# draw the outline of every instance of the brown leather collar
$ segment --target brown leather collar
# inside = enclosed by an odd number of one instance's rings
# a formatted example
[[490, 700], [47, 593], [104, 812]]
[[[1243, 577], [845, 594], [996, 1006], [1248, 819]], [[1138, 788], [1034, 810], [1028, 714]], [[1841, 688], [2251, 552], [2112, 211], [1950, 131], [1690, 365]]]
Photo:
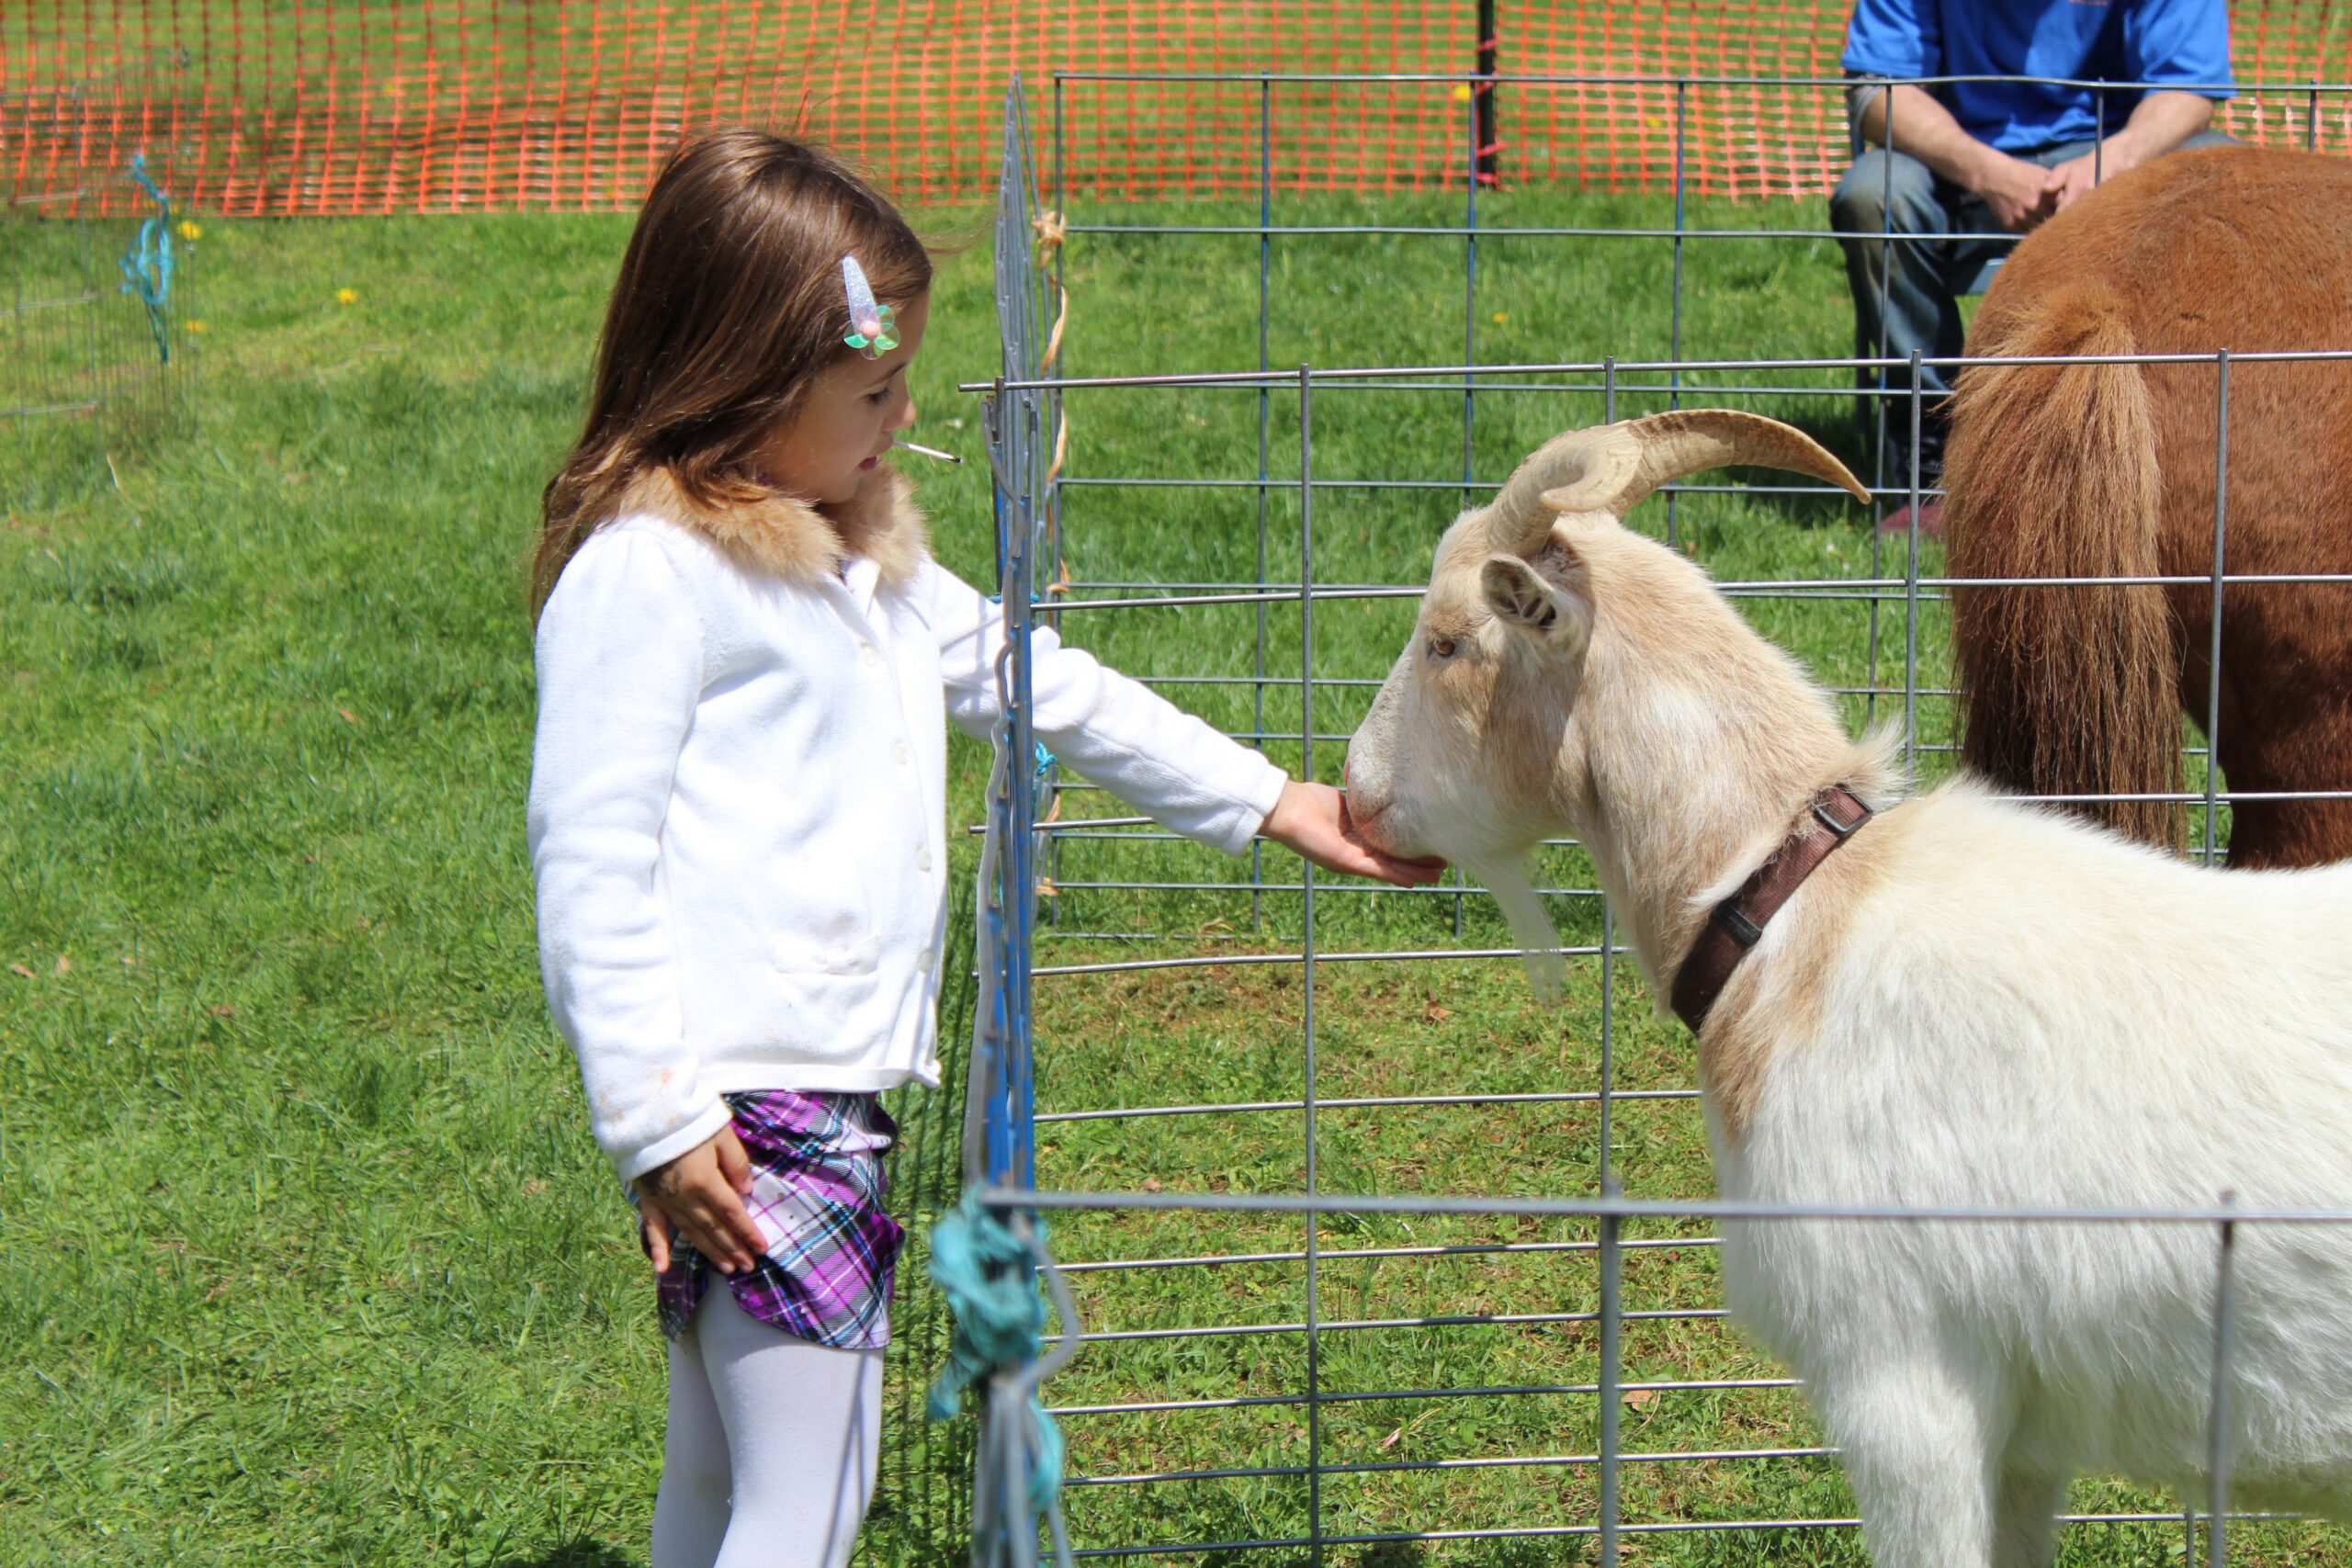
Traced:
[[1841, 784], [1824, 789], [1811, 801], [1807, 814], [1826, 831], [1793, 831], [1739, 888], [1713, 909], [1676, 976], [1670, 996], [1673, 1010], [1695, 1035], [1746, 953], [1760, 939], [1764, 928], [1814, 871], [1872, 815], [1871, 809]]

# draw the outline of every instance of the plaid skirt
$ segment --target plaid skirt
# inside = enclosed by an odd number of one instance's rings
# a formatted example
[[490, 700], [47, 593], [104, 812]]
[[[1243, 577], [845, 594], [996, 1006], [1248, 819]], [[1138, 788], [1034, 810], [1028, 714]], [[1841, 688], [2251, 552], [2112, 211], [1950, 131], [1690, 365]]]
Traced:
[[[734, 1129], [752, 1166], [752, 1190], [744, 1202], [766, 1246], [747, 1273], [719, 1276], [743, 1313], [796, 1337], [835, 1348], [878, 1348], [888, 1343], [888, 1303], [904, 1230], [885, 1211], [886, 1175], [881, 1158], [898, 1132], [876, 1095], [767, 1090], [727, 1095]], [[671, 1267], [658, 1277], [657, 1302], [662, 1330], [673, 1340], [684, 1332], [715, 1273], [684, 1234], [673, 1233]]]

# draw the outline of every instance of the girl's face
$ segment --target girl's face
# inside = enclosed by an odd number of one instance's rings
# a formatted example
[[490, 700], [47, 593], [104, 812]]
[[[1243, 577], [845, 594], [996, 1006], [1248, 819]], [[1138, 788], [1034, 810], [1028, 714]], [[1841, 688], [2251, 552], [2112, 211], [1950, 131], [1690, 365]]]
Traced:
[[850, 502], [892, 445], [893, 434], [914, 424], [916, 416], [906, 374], [921, 345], [927, 321], [928, 297], [923, 295], [897, 308], [898, 346], [873, 361], [845, 347], [834, 363], [818, 375], [808, 395], [794, 416], [774, 434], [759, 455], [760, 472], [769, 483], [814, 504], [833, 504]]

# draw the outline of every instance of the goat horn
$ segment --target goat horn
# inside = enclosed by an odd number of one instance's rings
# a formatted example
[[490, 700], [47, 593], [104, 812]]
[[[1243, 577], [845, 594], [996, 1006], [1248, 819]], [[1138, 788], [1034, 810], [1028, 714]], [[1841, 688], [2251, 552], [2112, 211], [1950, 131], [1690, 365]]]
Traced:
[[1837, 458], [1800, 430], [1762, 416], [1729, 410], [1692, 410], [1669, 412], [1561, 434], [1539, 448], [1512, 474], [1490, 511], [1496, 541], [1503, 548], [1533, 547], [1559, 513], [1603, 511], [1621, 517], [1658, 487], [1696, 471], [1735, 464], [1790, 469], [1832, 483], [1867, 502], [1870, 493]]

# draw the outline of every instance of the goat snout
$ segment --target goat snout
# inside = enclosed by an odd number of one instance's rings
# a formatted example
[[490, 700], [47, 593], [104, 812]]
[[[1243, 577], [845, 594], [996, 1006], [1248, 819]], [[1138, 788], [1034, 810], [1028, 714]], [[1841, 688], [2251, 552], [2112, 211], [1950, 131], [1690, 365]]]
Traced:
[[1397, 852], [1397, 847], [1384, 841], [1375, 827], [1392, 802], [1359, 786], [1353, 774], [1351, 756], [1348, 764], [1343, 764], [1341, 781], [1343, 816], [1348, 829], [1366, 844], [1387, 852]]

